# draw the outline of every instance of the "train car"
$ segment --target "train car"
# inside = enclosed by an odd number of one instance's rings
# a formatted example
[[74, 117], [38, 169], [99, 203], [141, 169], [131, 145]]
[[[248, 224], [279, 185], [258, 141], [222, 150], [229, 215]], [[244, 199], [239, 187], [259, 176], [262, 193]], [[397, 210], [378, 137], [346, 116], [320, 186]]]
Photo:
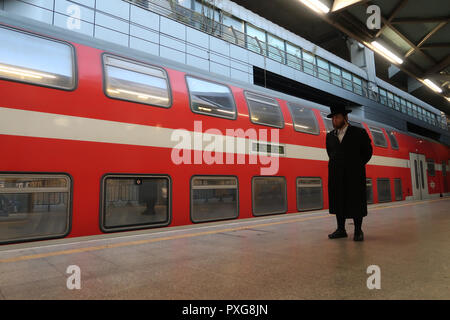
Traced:
[[[0, 16], [0, 144], [2, 152], [0, 164], [0, 244], [68, 237], [76, 237], [149, 228], [160, 228], [231, 219], [239, 219], [328, 208], [327, 185], [327, 156], [325, 148], [325, 136], [331, 125], [325, 115], [330, 109], [315, 103], [257, 86], [215, 75], [152, 55], [42, 24]], [[374, 145], [373, 157], [367, 166], [367, 195], [370, 203], [439, 197], [449, 192], [448, 167], [449, 147], [426, 138], [399, 131], [381, 124], [350, 116], [351, 124], [366, 128]]]

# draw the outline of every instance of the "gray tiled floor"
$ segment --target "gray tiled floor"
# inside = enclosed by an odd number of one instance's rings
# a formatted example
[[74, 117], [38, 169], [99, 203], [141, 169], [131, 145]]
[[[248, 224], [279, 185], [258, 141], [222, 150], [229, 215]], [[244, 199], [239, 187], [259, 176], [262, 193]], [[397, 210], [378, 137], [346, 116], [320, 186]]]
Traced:
[[[334, 217], [327, 215], [325, 211], [306, 214], [295, 214], [246, 220], [237, 220], [175, 228], [156, 229], [135, 233], [109, 235], [103, 239], [68, 239], [17, 246], [0, 247], [0, 259], [14, 258], [35, 254], [44, 254], [39, 258], [13, 262], [0, 262], [0, 299], [235, 299], [450, 299], [450, 199], [424, 202], [401, 202], [371, 206], [363, 227], [367, 241], [361, 243], [352, 242], [353, 226], [348, 222], [349, 239], [328, 240], [327, 234], [335, 229]], [[68, 290], [66, 286], [67, 277], [66, 270], [70, 264], [81, 267], [81, 290]], [[367, 267], [374, 264], [381, 268], [381, 290], [367, 290]], [[112, 243], [125, 243], [135, 240], [149, 240], [142, 244], [135, 244], [114, 248], [100, 247]], [[68, 249], [81, 249], [75, 253], [50, 255]], [[243, 226], [250, 226], [243, 230], [235, 230]], [[214, 234], [201, 234], [213, 230]], [[166, 237], [181, 236], [172, 240]], [[95, 246], [95, 250], [84, 250]]]

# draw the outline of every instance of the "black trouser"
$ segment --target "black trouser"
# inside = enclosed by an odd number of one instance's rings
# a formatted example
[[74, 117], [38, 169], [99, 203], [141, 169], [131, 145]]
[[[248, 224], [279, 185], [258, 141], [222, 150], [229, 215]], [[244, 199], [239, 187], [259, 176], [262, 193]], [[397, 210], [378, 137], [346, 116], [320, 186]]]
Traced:
[[[342, 216], [338, 215], [336, 215], [337, 223], [339, 231], [340, 230], [345, 230], [345, 222], [346, 218]], [[355, 229], [355, 231], [361, 231], [363, 217], [359, 217], [357, 218], [353, 218]]]

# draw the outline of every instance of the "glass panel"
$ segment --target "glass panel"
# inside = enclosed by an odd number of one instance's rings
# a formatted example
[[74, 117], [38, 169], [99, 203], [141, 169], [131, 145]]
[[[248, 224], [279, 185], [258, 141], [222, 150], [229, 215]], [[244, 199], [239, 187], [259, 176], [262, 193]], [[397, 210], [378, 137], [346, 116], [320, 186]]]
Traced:
[[323, 59], [317, 58], [318, 73], [318, 77], [323, 80], [330, 82], [330, 78], [329, 63]]
[[228, 14], [223, 14], [223, 24], [227, 26], [232, 26], [234, 29], [235, 30], [243, 33], [244, 31], [244, 25], [243, 21], [235, 17], [227, 15]]
[[246, 26], [246, 34], [248, 35], [247, 40], [247, 47], [248, 49], [261, 54], [261, 51], [257, 41], [254, 39], [257, 38], [260, 42], [260, 44], [262, 47], [263, 52], [262, 53], [263, 55], [267, 55], [266, 42], [266, 36], [265, 31], [262, 30], [247, 23]]
[[108, 97], [124, 100], [152, 105], [164, 107], [169, 107], [171, 103], [167, 75], [163, 69], [158, 68], [142, 64], [109, 56], [104, 56], [105, 71], [106, 93]]
[[396, 178], [395, 180], [394, 178], [395, 194], [395, 199], [396, 201], [400, 201], [403, 200], [402, 189], [401, 183], [401, 179], [400, 178]]
[[62, 237], [69, 231], [70, 211], [70, 179], [66, 176], [56, 175], [52, 176], [35, 174], [29, 175], [0, 174], [0, 243], [47, 238], [52, 237]]
[[72, 47], [67, 44], [43, 38], [29, 34], [0, 27], [0, 78], [40, 85], [70, 90], [75, 88], [75, 67], [73, 51]]
[[401, 98], [400, 100], [401, 108], [402, 113], [407, 113], [406, 102], [405, 100]]
[[298, 70], [301, 70], [301, 61], [302, 57], [300, 48], [291, 44], [287, 42], [286, 43], [286, 49], [287, 55], [286, 53], [287, 61], [287, 65], [288, 65]]
[[400, 99], [399, 97], [395, 95], [394, 98], [394, 106], [395, 110], [399, 111], [400, 109]]
[[353, 87], [354, 85], [353, 91], [358, 94], [361, 95], [362, 95], [362, 80], [356, 76], [354, 74], [353, 76]]
[[233, 96], [231, 91], [227, 86], [191, 77], [186, 77], [188, 88], [190, 95], [191, 108], [193, 112], [228, 118], [235, 119], [236, 117], [236, 108]]
[[407, 111], [408, 115], [413, 116], [413, 113], [411, 101], [410, 103], [408, 100], [407, 105]]
[[166, 225], [169, 221], [169, 200], [170, 196], [169, 183], [169, 179], [165, 177], [133, 176], [122, 176], [118, 177], [105, 177], [104, 182], [103, 211], [103, 227], [107, 229], [140, 227], [155, 225]]
[[260, 95], [255, 93], [245, 92], [245, 94], [250, 113], [251, 121], [257, 124], [272, 126], [281, 128], [284, 126], [284, 122], [278, 102], [275, 99]]
[[253, 214], [256, 216], [263, 215], [281, 213], [285, 213], [287, 209], [286, 180], [282, 177], [254, 177], [252, 183]]
[[374, 142], [375, 145], [381, 147], [387, 147], [387, 142], [385, 137], [381, 129], [380, 129], [372, 127], [369, 128], [372, 134]]
[[373, 203], [373, 192], [372, 179], [368, 178], [366, 180], [366, 193], [367, 203]]
[[315, 75], [314, 69], [315, 67], [315, 56], [305, 51], [302, 52], [303, 58], [303, 71], [308, 74], [313, 75]]
[[341, 70], [339, 67], [332, 65], [330, 65], [331, 77], [331, 82], [336, 85], [341, 86], [342, 86], [341, 75]]
[[321, 178], [312, 178], [302, 177], [297, 179], [297, 207], [299, 211], [312, 210], [322, 209], [323, 205], [322, 183]]
[[284, 50], [285, 52], [284, 42], [282, 39], [268, 33], [267, 35], [269, 52], [269, 57], [279, 62], [284, 63], [285, 63]]
[[353, 91], [352, 74], [344, 70], [342, 70], [342, 76], [343, 88], [345, 88], [347, 90]]
[[295, 103], [287, 103], [294, 123], [294, 128], [296, 131], [309, 133], [314, 134], [319, 134], [319, 127], [315, 116], [313, 110]]
[[388, 104], [389, 107], [394, 108], [394, 97], [392, 93], [391, 92], [387, 92]]
[[429, 175], [431, 176], [435, 176], [435, 163], [433, 159], [427, 159], [427, 170]]
[[390, 180], [387, 178], [380, 178], [378, 179], [377, 179], [378, 199], [379, 202], [387, 202], [392, 201], [391, 195]]
[[387, 133], [391, 143], [391, 148], [393, 149], [397, 149], [399, 148], [397, 140], [393, 131], [389, 130], [386, 130]]
[[231, 177], [196, 177], [192, 179], [191, 208], [191, 217], [194, 222], [199, 222], [237, 218], [238, 216], [238, 195], [237, 178]]

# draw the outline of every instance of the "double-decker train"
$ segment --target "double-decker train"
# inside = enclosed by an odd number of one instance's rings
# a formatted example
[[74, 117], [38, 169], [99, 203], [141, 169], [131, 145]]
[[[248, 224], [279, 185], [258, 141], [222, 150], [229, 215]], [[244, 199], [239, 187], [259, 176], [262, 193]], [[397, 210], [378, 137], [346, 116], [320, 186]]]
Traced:
[[[328, 208], [327, 185], [328, 157], [325, 148], [325, 135], [332, 127], [330, 120], [323, 116], [330, 111], [327, 107], [261, 87], [225, 78], [141, 52], [37, 23], [18, 21], [4, 16], [0, 16], [0, 218], [0, 244], [56, 238], [86, 236], [110, 232], [183, 225], [194, 223], [324, 209]], [[449, 147], [432, 140], [350, 115], [351, 124], [365, 128], [373, 142], [373, 156], [367, 166], [367, 196], [369, 203], [421, 199], [446, 195], [449, 191], [448, 169], [450, 154]]]

